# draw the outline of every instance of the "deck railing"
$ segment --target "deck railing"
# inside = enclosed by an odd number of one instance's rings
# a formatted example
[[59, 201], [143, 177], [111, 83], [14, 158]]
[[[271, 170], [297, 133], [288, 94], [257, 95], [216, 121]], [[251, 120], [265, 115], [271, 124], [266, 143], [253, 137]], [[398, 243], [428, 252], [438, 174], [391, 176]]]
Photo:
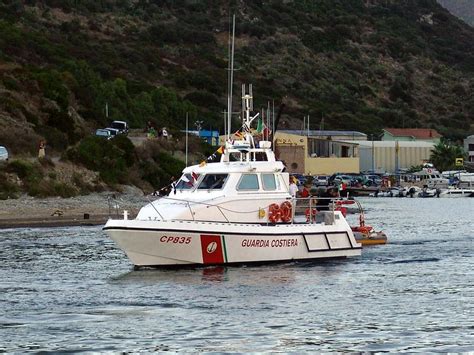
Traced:
[[[337, 209], [337, 202], [345, 200], [323, 197], [309, 197], [307, 198], [290, 198], [286, 199], [291, 203], [291, 219], [287, 222], [278, 221], [275, 223], [284, 223], [288, 224], [299, 223], [318, 223], [333, 224], [335, 220], [334, 214]], [[162, 196], [157, 200], [164, 200], [185, 205], [189, 211], [189, 218], [173, 218], [173, 220], [192, 221], [201, 221], [204, 219], [195, 217], [199, 212], [197, 208], [203, 206], [216, 208], [224, 220], [222, 223], [235, 223], [235, 218], [228, 216], [231, 214], [253, 215], [263, 213], [267, 218], [261, 218], [261, 224], [274, 224], [268, 219], [268, 214], [269, 206], [276, 200], [270, 198], [267, 206], [245, 210], [236, 210], [222, 206], [217, 203], [196, 201], [179, 199], [167, 196]], [[118, 218], [119, 214], [118, 207], [113, 198], [108, 198], [109, 211], [109, 215], [115, 214]], [[147, 196], [148, 202], [156, 213], [157, 217], [155, 218], [163, 221], [167, 220], [162, 212], [160, 214], [161, 205], [159, 209]], [[359, 202], [354, 200], [350, 200], [356, 202], [360, 211], [361, 209]], [[246, 217], [241, 219], [245, 221]], [[227, 200], [226, 203], [232, 202]]]

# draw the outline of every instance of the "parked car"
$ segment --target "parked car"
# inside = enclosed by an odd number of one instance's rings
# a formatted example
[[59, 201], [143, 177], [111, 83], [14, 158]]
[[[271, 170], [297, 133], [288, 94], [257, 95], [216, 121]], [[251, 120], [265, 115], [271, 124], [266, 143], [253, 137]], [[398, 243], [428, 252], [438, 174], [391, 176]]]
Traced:
[[351, 176], [347, 175], [338, 175], [333, 179], [334, 184], [341, 184], [343, 183], [350, 186], [352, 182], [353, 178]]
[[0, 146], [0, 161], [8, 161], [9, 157], [9, 155], [8, 151], [5, 146]]
[[108, 128], [110, 127], [106, 128], [106, 130], [110, 131], [112, 138], [118, 135], [119, 134], [120, 134], [119, 130], [115, 128]]
[[113, 121], [110, 126], [110, 128], [112, 128], [117, 129], [119, 134], [123, 134], [127, 135], [129, 131], [128, 123], [124, 121]]
[[327, 176], [315, 176], [313, 181], [313, 185], [320, 186], [328, 186], [329, 184], [329, 177]]
[[369, 175], [364, 175], [364, 184], [370, 186], [376, 186], [381, 185], [382, 181], [382, 179], [380, 176], [371, 174]]
[[113, 138], [112, 133], [107, 129], [97, 129], [95, 133], [96, 137], [97, 136], [103, 137], [109, 140]]

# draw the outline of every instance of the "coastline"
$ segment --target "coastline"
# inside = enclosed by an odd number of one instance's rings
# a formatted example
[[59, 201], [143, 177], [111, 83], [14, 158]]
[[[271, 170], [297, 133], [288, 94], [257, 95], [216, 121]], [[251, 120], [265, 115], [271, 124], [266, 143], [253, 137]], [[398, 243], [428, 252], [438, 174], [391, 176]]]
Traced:
[[123, 192], [103, 192], [69, 198], [51, 197], [53, 198], [36, 198], [24, 195], [17, 199], [0, 200], [0, 229], [19, 228], [53, 227], [76, 226], [86, 226], [101, 225], [105, 224], [109, 217], [122, 218], [123, 211], [127, 210], [130, 218], [134, 218], [142, 206], [149, 202], [144, 194], [138, 189], [126, 186]]

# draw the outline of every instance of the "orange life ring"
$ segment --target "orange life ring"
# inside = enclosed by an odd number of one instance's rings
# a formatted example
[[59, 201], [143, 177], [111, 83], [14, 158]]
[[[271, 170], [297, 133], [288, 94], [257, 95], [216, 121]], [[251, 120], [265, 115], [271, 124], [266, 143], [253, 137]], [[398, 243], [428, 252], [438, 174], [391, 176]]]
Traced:
[[274, 203], [270, 205], [269, 208], [268, 218], [271, 223], [275, 223], [279, 221], [281, 217], [281, 212], [280, 207], [278, 204]]
[[317, 213], [317, 210], [315, 208], [311, 209], [310, 208], [306, 208], [305, 213], [307, 223], [308, 222], [314, 219]]
[[291, 221], [292, 215], [292, 204], [288, 201], [286, 201], [282, 203], [280, 207], [280, 217], [283, 222], [287, 222]]

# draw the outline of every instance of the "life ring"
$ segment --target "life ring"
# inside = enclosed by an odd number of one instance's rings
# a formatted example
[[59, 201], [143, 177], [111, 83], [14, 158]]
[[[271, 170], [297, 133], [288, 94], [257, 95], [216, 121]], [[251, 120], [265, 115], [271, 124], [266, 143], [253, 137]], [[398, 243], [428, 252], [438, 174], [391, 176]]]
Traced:
[[283, 222], [290, 222], [292, 217], [292, 204], [288, 201], [286, 201], [282, 203], [280, 207], [280, 217]]
[[427, 169], [428, 174], [429, 173], [432, 173], [432, 169]]
[[317, 210], [315, 208], [309, 209], [311, 208], [306, 208], [305, 212], [306, 220], [307, 222], [311, 222], [309, 221], [314, 220], [317, 213]]
[[268, 220], [272, 223], [275, 223], [279, 221], [281, 217], [281, 212], [280, 207], [278, 204], [274, 203], [269, 206]]

